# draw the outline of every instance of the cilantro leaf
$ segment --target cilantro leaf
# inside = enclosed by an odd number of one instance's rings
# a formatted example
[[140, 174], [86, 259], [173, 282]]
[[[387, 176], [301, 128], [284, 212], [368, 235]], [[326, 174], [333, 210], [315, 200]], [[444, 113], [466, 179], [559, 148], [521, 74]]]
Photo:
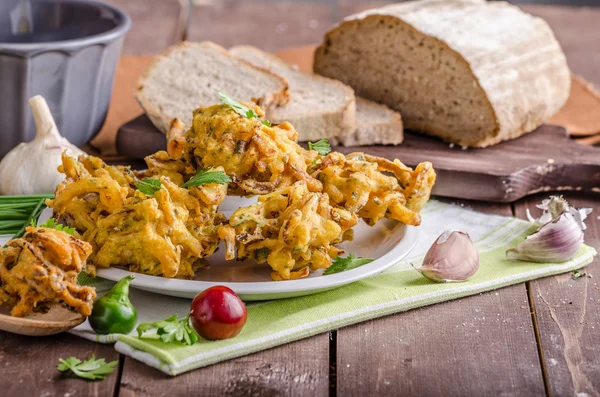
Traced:
[[237, 113], [245, 117], [250, 118], [258, 118], [258, 115], [251, 109], [239, 102], [230, 97], [222, 91], [216, 90], [216, 91], [220, 98], [221, 103], [229, 106]]
[[[221, 103], [229, 106], [237, 113], [249, 119], [256, 118], [258, 119], [258, 116], [254, 110], [249, 108], [246, 106], [230, 97], [222, 91], [216, 90], [216, 91], [220, 98]], [[267, 120], [260, 120], [262, 124], [270, 127], [272, 124]]]
[[222, 171], [211, 171], [212, 167], [204, 170], [198, 171], [196, 175], [181, 186], [183, 187], [198, 186], [212, 183], [223, 184], [227, 184], [232, 181], [230, 177]]
[[196, 343], [198, 339], [198, 336], [189, 324], [189, 315], [183, 319], [179, 319], [176, 314], [165, 319], [154, 322], [147, 322], [139, 324], [136, 330], [140, 339], [147, 331], [156, 330], [156, 336], [157, 334], [164, 343], [181, 343], [187, 345], [192, 345]]
[[136, 183], [136, 188], [143, 193], [149, 196], [153, 196], [156, 191], [160, 190], [162, 184], [161, 184], [160, 180], [153, 178], [145, 178], [141, 181]]
[[331, 153], [331, 147], [327, 140], [328, 139], [323, 138], [318, 141], [314, 143], [310, 142], [308, 142], [308, 146], [309, 150], [314, 150], [321, 155], [327, 155], [330, 151]]
[[75, 357], [69, 357], [66, 359], [59, 358], [59, 363], [57, 366], [57, 370], [63, 372], [71, 371], [74, 374], [79, 377], [90, 380], [101, 380], [105, 379], [107, 375], [113, 372], [115, 367], [118, 363], [118, 360], [106, 363], [104, 359], [96, 359], [94, 353], [87, 360], [82, 362], [81, 360]]
[[339, 257], [335, 258], [329, 268], [327, 268], [323, 274], [326, 275], [338, 273], [344, 271], [351, 270], [358, 267], [371, 262], [375, 259], [368, 258], [356, 257], [351, 252], [346, 258]]
[[35, 220], [31, 220], [31, 226], [34, 227], [47, 228], [51, 228], [60, 231], [62, 231], [70, 235], [74, 235], [75, 231], [75, 229], [61, 224], [56, 223], [54, 218], [49, 218], [49, 219], [40, 225], [39, 226], [37, 225]]
[[582, 277], [586, 276], [586, 273], [582, 272], [581, 272], [578, 270], [574, 270], [572, 273], [572, 279], [575, 280]]

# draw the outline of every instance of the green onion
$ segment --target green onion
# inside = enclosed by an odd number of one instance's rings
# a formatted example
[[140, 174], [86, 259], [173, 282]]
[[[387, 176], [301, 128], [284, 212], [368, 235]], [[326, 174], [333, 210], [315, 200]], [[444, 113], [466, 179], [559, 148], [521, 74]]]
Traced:
[[33, 220], [37, 220], [45, 208], [45, 200], [54, 197], [51, 195], [32, 195], [30, 196], [0, 196], [0, 234], [15, 234], [14, 238], [21, 237], [25, 232], [25, 228], [30, 225]]

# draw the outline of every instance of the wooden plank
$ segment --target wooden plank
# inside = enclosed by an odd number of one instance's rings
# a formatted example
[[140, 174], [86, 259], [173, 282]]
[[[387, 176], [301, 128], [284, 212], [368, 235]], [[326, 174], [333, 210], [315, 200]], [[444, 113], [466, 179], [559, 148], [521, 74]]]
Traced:
[[[600, 347], [597, 343], [600, 339], [600, 263], [597, 256], [593, 263], [582, 270], [587, 276], [573, 280], [572, 274], [560, 275], [530, 282], [530, 293], [538, 326], [545, 370], [550, 394], [554, 396], [600, 396]], [[586, 221], [585, 242], [600, 251], [600, 208], [598, 195], [564, 194], [570, 204], [576, 207], [589, 207], [595, 209]], [[522, 200], [515, 205], [515, 215], [524, 219], [527, 207], [536, 217], [540, 211], [534, 206], [548, 195], [539, 195]]]
[[[153, 54], [161, 52], [171, 45], [179, 41], [183, 37], [184, 17], [187, 8], [182, 8], [179, 0], [145, 0], [141, 1], [121, 0], [105, 0], [105, 2], [121, 9], [127, 13], [132, 19], [132, 26], [126, 37], [123, 50], [123, 53], [128, 55], [143, 54]], [[182, 4], [187, 4], [187, 2], [182, 2]]]
[[[469, 395], [488, 396], [506, 395], [517, 396], [544, 395], [544, 386], [525, 284], [515, 286], [390, 316], [337, 330], [337, 394], [341, 396], [465, 396]], [[483, 211], [511, 216], [511, 206], [459, 201], [455, 203]]]
[[319, 43], [322, 39], [324, 33], [333, 23], [332, 5], [315, 2], [302, 1], [296, 2], [272, 2], [264, 1], [255, 1], [220, 2], [196, 6], [192, 9], [188, 34], [190, 40], [195, 41], [211, 40], [227, 48], [234, 45], [244, 44], [255, 46], [267, 51], [273, 51], [294, 46]]
[[125, 361], [121, 382], [120, 393], [121, 397], [179, 395], [216, 396], [308, 396], [328, 396], [329, 338], [328, 334], [322, 334], [317, 336], [203, 368], [180, 375], [174, 378], [127, 357]]
[[0, 360], [2, 371], [0, 378], [0, 396], [101, 396], [113, 396], [120, 371], [119, 367], [103, 381], [93, 382], [73, 377], [68, 377], [56, 370], [59, 358], [65, 358], [72, 356], [82, 359], [87, 358], [93, 353], [99, 358], [104, 358], [108, 361], [118, 360], [119, 355], [111, 345], [104, 345], [85, 340], [79, 337], [65, 333], [46, 337], [28, 337], [0, 331]]

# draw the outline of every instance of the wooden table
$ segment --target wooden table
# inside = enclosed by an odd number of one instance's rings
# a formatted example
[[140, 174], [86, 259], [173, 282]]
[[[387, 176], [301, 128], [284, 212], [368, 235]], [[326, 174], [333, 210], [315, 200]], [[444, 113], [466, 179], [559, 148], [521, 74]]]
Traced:
[[[516, 395], [600, 396], [600, 267], [597, 259], [585, 271], [588, 276], [573, 280], [570, 274], [543, 279], [363, 323], [184, 374], [174, 378], [117, 353], [112, 346], [96, 344], [67, 334], [38, 338], [26, 337], [0, 332], [0, 396], [160, 396], [164, 395], [231, 396], [432, 396], [479, 396]], [[109, 0], [129, 11], [135, 24], [126, 41], [125, 54], [157, 53], [186, 34], [193, 40], [210, 39], [226, 45], [249, 43], [271, 51], [294, 45], [316, 43], [329, 25], [344, 15], [377, 4], [370, 2], [358, 4], [343, 0], [286, 3], [264, 2], [217, 3], [182, 9], [177, 0]], [[573, 71], [600, 86], [600, 9], [527, 6], [528, 11], [545, 17], [553, 27], [567, 54]], [[59, 357], [71, 356], [86, 357], [92, 353], [110, 360], [119, 360], [118, 370], [101, 383], [62, 377], [55, 369]], [[594, 208], [585, 236], [588, 244], [600, 249], [600, 195], [564, 194], [574, 206]], [[511, 205], [447, 200], [456, 204], [487, 212], [523, 218], [527, 208], [531, 209], [547, 195], [537, 195]], [[190, 18], [189, 30], [183, 29], [188, 14]]]

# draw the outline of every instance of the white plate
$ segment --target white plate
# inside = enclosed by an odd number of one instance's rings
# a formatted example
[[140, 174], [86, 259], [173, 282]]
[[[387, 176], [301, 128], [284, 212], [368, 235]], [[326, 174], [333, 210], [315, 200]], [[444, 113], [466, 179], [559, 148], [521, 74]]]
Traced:
[[[244, 300], [248, 301], [285, 298], [312, 294], [341, 286], [378, 274], [402, 260], [414, 247], [418, 239], [418, 229], [385, 219], [370, 227], [361, 221], [354, 229], [354, 239], [338, 245], [348, 252], [361, 257], [374, 258], [374, 261], [355, 269], [330, 275], [323, 276], [322, 271], [312, 272], [308, 277], [298, 280], [272, 281], [270, 277], [270, 267], [266, 265], [259, 265], [250, 261], [226, 261], [223, 256], [224, 248], [222, 244], [216, 253], [206, 259], [211, 266], [199, 270], [193, 280], [170, 279], [131, 272], [122, 268], [114, 268], [98, 269], [97, 274], [103, 278], [116, 281], [130, 274], [135, 274], [135, 279], [130, 283], [133, 287], [160, 294], [186, 298], [192, 298], [201, 291], [214, 285], [224, 285], [232, 289]], [[45, 221], [52, 213], [47, 209], [40, 217], [40, 222]], [[224, 203], [225, 208], [231, 207], [227, 197]], [[232, 211], [223, 210], [227, 217]]]

